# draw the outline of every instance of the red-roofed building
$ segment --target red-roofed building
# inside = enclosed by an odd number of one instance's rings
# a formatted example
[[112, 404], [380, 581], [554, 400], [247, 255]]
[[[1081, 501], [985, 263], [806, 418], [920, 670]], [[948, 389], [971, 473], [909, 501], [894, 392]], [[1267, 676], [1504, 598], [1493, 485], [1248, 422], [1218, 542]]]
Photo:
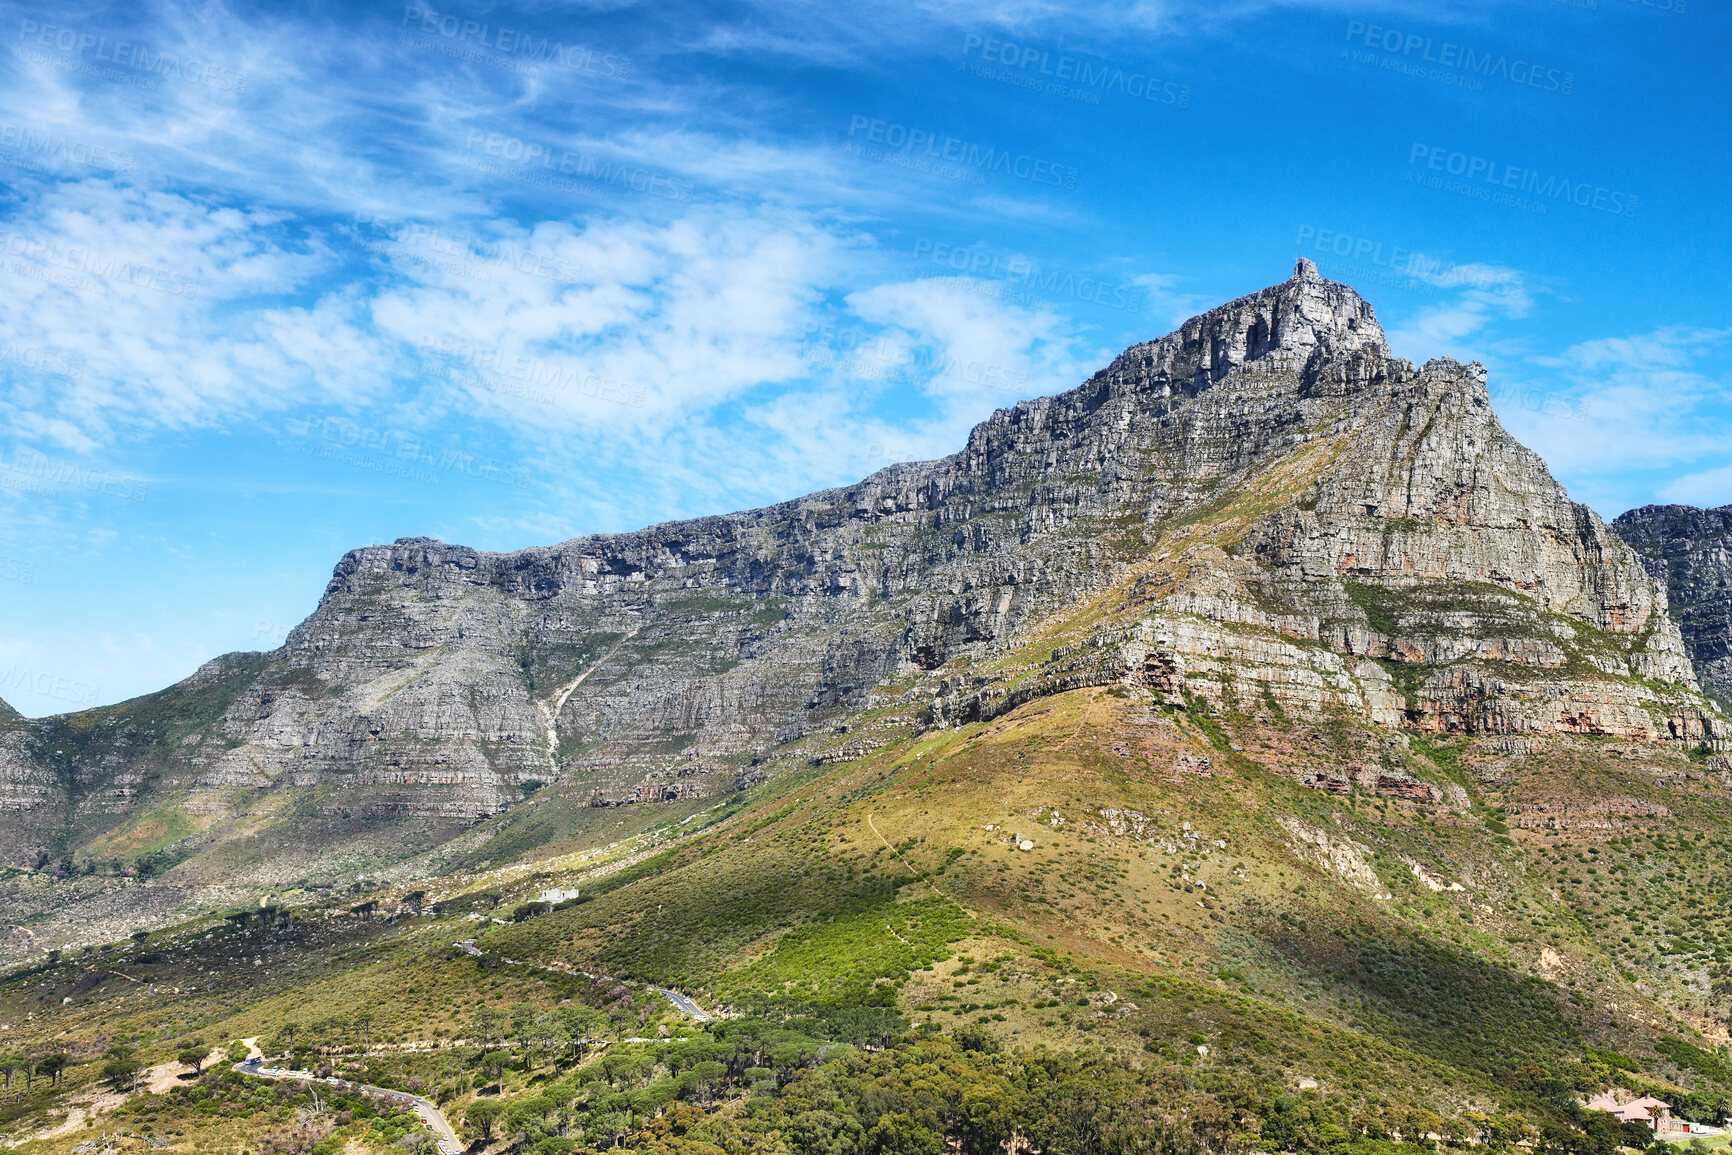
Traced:
[[1609, 1096], [1601, 1096], [1586, 1104], [1586, 1109], [1612, 1114], [1622, 1122], [1639, 1122], [1649, 1127], [1657, 1133], [1673, 1130], [1669, 1104], [1650, 1096], [1645, 1095], [1624, 1104], [1619, 1104]]

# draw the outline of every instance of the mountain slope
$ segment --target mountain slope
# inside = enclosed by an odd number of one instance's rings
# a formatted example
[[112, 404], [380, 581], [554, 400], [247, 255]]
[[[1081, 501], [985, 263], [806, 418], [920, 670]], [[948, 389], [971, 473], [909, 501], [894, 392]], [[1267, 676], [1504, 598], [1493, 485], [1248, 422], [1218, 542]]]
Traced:
[[[1134, 1133], [1176, 1124], [1208, 1149], [1423, 1155], [1431, 1146], [1390, 1141], [1427, 1132], [1501, 1147], [1544, 1134], [1551, 1149], [1610, 1152], [1575, 1103], [1614, 1086], [1659, 1095], [1682, 1117], [1715, 1122], [1731, 1093], [1725, 984], [1732, 926], [1724, 907], [1728, 762], [1667, 744], [1576, 735], [1424, 739], [1338, 716], [1331, 725], [1165, 706], [1141, 686], [1065, 690], [962, 727], [926, 729], [848, 763], [800, 764], [694, 817], [573, 853], [342, 896], [293, 910], [239, 911], [0, 975], [0, 1011], [21, 1054], [71, 1053], [70, 1092], [18, 1094], [1, 1126], [36, 1130], [97, 1081], [112, 1040], [137, 1040], [144, 1062], [173, 1057], [188, 1044], [253, 1038], [311, 1070], [425, 1093], [459, 1121], [473, 1103], [497, 1104], [519, 1151], [548, 1134], [600, 1148], [739, 1147], [780, 1130], [789, 1149], [872, 1150], [857, 1139], [912, 1109], [928, 1152], [943, 1138], [988, 1153], [980, 1122], [1065, 1144], [1065, 1122], [1145, 1095], [1152, 1114]], [[221, 1071], [165, 1094], [133, 1096], [106, 1126], [155, 1127], [191, 1150], [268, 1149], [302, 1106], [302, 1143], [342, 1123]], [[1465, 806], [1418, 792], [1312, 789], [1283, 768], [1296, 744], [1342, 757], [1371, 746], [1412, 785], [1458, 785]], [[669, 986], [728, 1016], [699, 1028], [654, 991]], [[569, 1013], [608, 1044], [573, 1053], [558, 1033]], [[67, 1155], [91, 1132], [77, 1129], [20, 1149]], [[1026, 1095], [1057, 1081], [1071, 1091], [1057, 1118]], [[555, 909], [529, 901], [548, 886], [582, 890]]]
[[[0, 742], [6, 856], [22, 865], [94, 863], [122, 882], [148, 855], [159, 880], [111, 909], [117, 920], [246, 889], [297, 892], [334, 879], [499, 861], [612, 826], [602, 809], [647, 802], [687, 815], [799, 760], [846, 761], [928, 725], [989, 719], [1033, 699], [1090, 685], [1135, 684], [1171, 704], [1319, 724], [1347, 714], [1369, 730], [1718, 741], [1727, 725], [1698, 690], [1662, 586], [1497, 423], [1480, 366], [1393, 359], [1369, 304], [1302, 261], [1291, 279], [1196, 317], [1169, 336], [1132, 347], [1073, 391], [996, 412], [948, 459], [890, 467], [859, 483], [768, 508], [498, 555], [418, 538], [353, 551], [340, 561], [319, 607], [273, 654], [222, 657], [179, 686], [118, 706], [18, 724]], [[1362, 781], [1383, 792], [1428, 791], [1371, 748], [1350, 763], [1295, 756], [1287, 771], [1327, 790]], [[39, 925], [24, 949], [63, 932]]]
[[[1430, 1139], [1608, 1155], [1632, 1140], [1578, 1104], [1613, 1088], [1657, 1095], [1691, 1120], [1720, 1121], [1732, 1096], [1731, 756], [1725, 719], [1699, 690], [1660, 578], [1498, 426], [1479, 366], [1393, 359], [1368, 305], [1302, 263], [1293, 277], [1129, 350], [1076, 390], [995, 413], [959, 453], [776, 507], [500, 555], [415, 538], [346, 555], [317, 610], [276, 653], [226, 656], [159, 694], [83, 714], [0, 723], [3, 836], [25, 861], [0, 880], [7, 955], [29, 965], [0, 975], [0, 1015], [15, 1053], [72, 1057], [66, 1085], [16, 1092], [0, 1119], [16, 1135], [46, 1127], [81, 1094], [98, 1121], [202, 1150], [389, 1149], [404, 1133], [332, 1087], [338, 1110], [220, 1071], [109, 1110], [93, 1093], [117, 1041], [151, 1062], [214, 1043], [252, 1038], [312, 1069], [429, 1094], [455, 1120], [498, 1112], [495, 1149], [892, 1152], [1125, 1149], [1145, 1140], [1180, 1155], [1257, 1149], [1323, 1155], [1430, 1155]], [[93, 1132], [72, 1126], [21, 1149], [69, 1155]], [[700, 1027], [665, 997], [670, 988], [722, 1017]]]

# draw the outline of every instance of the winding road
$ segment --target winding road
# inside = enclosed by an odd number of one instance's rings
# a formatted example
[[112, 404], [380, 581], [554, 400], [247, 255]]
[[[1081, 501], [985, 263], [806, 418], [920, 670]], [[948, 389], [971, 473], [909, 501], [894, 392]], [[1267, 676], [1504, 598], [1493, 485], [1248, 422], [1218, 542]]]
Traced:
[[[690, 997], [672, 989], [650, 985], [649, 989], [662, 994], [669, 998], [677, 1010], [700, 1023], [713, 1021], [713, 1016], [703, 1010]], [[501, 956], [501, 960], [509, 964], [524, 966], [549, 972], [570, 975], [580, 975], [593, 979], [598, 976], [590, 972], [561, 967], [542, 965]], [[474, 939], [457, 941], [453, 945], [472, 956], [482, 957], [484, 953], [475, 946]]]
[[[234, 1069], [244, 1074], [262, 1078], [295, 1080], [313, 1083], [355, 1087], [367, 1093], [386, 1097], [411, 1107], [434, 1133], [441, 1155], [458, 1155], [465, 1150], [465, 1146], [450, 1123], [435, 1104], [423, 1098], [396, 1090], [330, 1078], [320, 1078], [308, 1072], [265, 1066], [263, 1055], [256, 1055], [234, 1064]], [[666, 996], [680, 1012], [700, 1023], [712, 1021], [712, 1017], [689, 997], [671, 988], [649, 987]], [[557, 973], [579, 974], [592, 978], [597, 977], [590, 973], [506, 958], [504, 962]], [[453, 944], [473, 956], [483, 956], [472, 940], [464, 940]], [[249, 1050], [256, 1051], [256, 1039], [245, 1040]]]
[[669, 988], [652, 987], [651, 988], [668, 997], [677, 1009], [700, 1023], [712, 1021], [712, 1016], [705, 1012], [689, 997], [679, 992]]
[[403, 1092], [370, 1085], [350, 1083], [344, 1080], [319, 1078], [308, 1072], [263, 1066], [263, 1058], [251, 1058], [233, 1064], [236, 1071], [262, 1078], [295, 1080], [335, 1086], [351, 1086], [372, 1094], [386, 1097], [411, 1107], [433, 1132], [442, 1155], [459, 1155], [466, 1147], [438, 1107], [424, 1098]]

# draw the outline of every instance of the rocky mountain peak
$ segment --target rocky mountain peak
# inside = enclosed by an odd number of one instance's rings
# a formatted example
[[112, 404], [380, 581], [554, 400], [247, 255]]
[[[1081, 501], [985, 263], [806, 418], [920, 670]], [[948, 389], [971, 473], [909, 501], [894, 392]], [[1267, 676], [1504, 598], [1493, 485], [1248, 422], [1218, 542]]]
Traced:
[[1110, 376], [1166, 379], [1175, 392], [1196, 393], [1215, 384], [1235, 370], [1250, 364], [1270, 373], [1291, 370], [1299, 379], [1314, 380], [1326, 365], [1391, 361], [1392, 354], [1371, 305], [1347, 285], [1321, 278], [1313, 262], [1300, 258], [1291, 278], [1192, 317], [1169, 335], [1129, 347], [1105, 372]]

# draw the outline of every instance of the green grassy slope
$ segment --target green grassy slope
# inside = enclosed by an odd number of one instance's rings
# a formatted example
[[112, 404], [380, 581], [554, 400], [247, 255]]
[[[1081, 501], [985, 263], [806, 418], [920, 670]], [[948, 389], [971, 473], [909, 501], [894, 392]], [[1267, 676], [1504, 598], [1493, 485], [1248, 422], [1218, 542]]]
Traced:
[[[1590, 739], [1409, 741], [1402, 755], [1415, 778], [1459, 786], [1466, 800], [1449, 806], [1307, 788], [1290, 763], [1318, 743], [1340, 751], [1389, 738], [1351, 725], [1299, 729], [1235, 715], [1196, 716], [1097, 687], [1037, 700], [989, 723], [909, 735], [858, 761], [808, 768], [622, 837], [619, 825], [576, 831], [567, 853], [414, 885], [416, 913], [390, 919], [408, 886], [99, 950], [10, 977], [0, 989], [0, 1015], [14, 1049], [74, 1057], [65, 1087], [12, 1100], [16, 1131], [43, 1125], [100, 1082], [104, 1052], [121, 1042], [147, 1060], [169, 1059], [190, 1036], [213, 1042], [257, 1036], [281, 1048], [292, 1023], [304, 1061], [376, 1083], [429, 1090], [459, 1117], [476, 1100], [503, 1102], [520, 1146], [598, 1145], [885, 1149], [947, 1135], [1059, 1135], [1069, 1123], [1049, 1098], [1066, 1085], [1102, 1127], [1170, 1128], [1164, 1143], [1314, 1150], [1393, 1143], [1390, 1133], [1500, 1142], [1544, 1134], [1591, 1149], [1573, 1098], [1605, 1087], [1652, 1088], [1693, 1117], [1711, 1118], [1732, 1088], [1719, 1009], [1732, 940], [1723, 905], [1728, 789], [1688, 755]], [[248, 1099], [217, 1074], [165, 1094], [133, 1096], [120, 1116], [184, 1142], [250, 1144], [294, 1120], [293, 1101]], [[732, 1017], [697, 1031], [648, 985], [671, 986]], [[609, 1045], [579, 1053], [556, 1040], [574, 1007]], [[391, 1129], [333, 1117], [314, 1126], [364, 1146]], [[548, 912], [518, 905], [548, 885], [576, 885], [582, 897]], [[487, 1015], [497, 1010], [505, 1043], [480, 1051]], [[87, 1127], [22, 1149], [66, 1151]], [[970, 1123], [967, 1104], [985, 1097], [999, 1115]], [[473, 937], [481, 959], [452, 945]]]

